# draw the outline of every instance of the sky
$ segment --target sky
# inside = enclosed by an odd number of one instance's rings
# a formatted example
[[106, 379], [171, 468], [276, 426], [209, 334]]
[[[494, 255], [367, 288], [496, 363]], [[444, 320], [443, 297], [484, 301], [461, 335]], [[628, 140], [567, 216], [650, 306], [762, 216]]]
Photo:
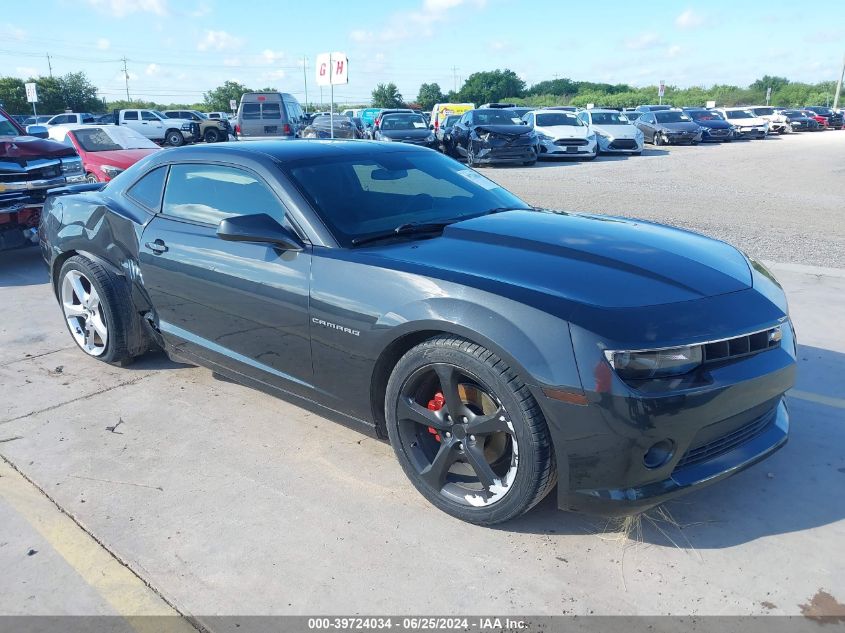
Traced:
[[48, 53], [54, 75], [83, 70], [108, 101], [126, 97], [122, 58], [127, 58], [130, 97], [160, 102], [200, 103], [204, 92], [232, 79], [253, 88], [274, 87], [305, 101], [305, 82], [310, 103], [321, 99], [314, 75], [314, 57], [321, 52], [340, 51], [349, 57], [349, 84], [334, 89], [337, 102], [366, 103], [376, 83], [393, 81], [407, 100], [415, 99], [421, 82], [437, 82], [445, 93], [475, 71], [510, 68], [529, 84], [557, 77], [600, 82], [652, 85], [662, 80], [681, 87], [719, 83], [746, 85], [766, 74], [810, 82], [837, 79], [845, 52], [845, 6], [838, 13], [806, 3], [746, 0], [673, 1], [559, 0], [320, 0], [253, 0], [246, 2], [207, 0], [41, 0], [35, 13], [0, 11], [0, 74], [17, 76], [48, 75]]

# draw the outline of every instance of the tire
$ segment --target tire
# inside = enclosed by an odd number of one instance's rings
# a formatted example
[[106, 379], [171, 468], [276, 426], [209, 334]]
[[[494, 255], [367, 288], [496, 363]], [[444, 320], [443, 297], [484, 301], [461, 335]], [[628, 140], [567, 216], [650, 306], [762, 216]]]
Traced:
[[204, 135], [204, 139], [206, 143], [213, 143], [220, 142], [222, 139], [223, 141], [221, 132], [215, 128], [209, 128]]
[[165, 137], [165, 141], [170, 145], [177, 147], [184, 145], [185, 139], [182, 133], [178, 130], [174, 129], [171, 129], [166, 131]]
[[[480, 346], [458, 337], [443, 335], [427, 340], [405, 354], [393, 370], [386, 389], [385, 410], [389, 438], [401, 466], [417, 490], [436, 507], [461, 520], [482, 525], [493, 525], [522, 515], [543, 499], [556, 484], [556, 465], [549, 431], [538, 405], [520, 378], [496, 355]], [[449, 412], [459, 410], [460, 421], [452, 424]]]
[[534, 159], [534, 160], [523, 162], [523, 166], [528, 167], [534, 166], [537, 162], [537, 159]]
[[91, 173], [92, 172], [87, 172], [86, 175], [86, 182], [91, 183], [98, 183], [99, 181], [95, 174]]
[[700, 141], [696, 141], [694, 140], [689, 143], [693, 146], [695, 146], [699, 145]]
[[657, 147], [661, 146], [663, 144], [662, 139], [659, 133], [655, 132], [653, 136], [653, 140], [652, 141], [654, 146]]
[[[123, 282], [99, 263], [78, 255], [68, 259], [61, 268], [56, 283], [57, 294], [65, 317], [65, 322], [74, 341], [87, 354], [109, 364], [125, 366], [131, 362], [133, 357], [128, 348], [129, 334], [132, 330], [133, 310], [128, 290]], [[92, 289], [96, 294], [92, 296]]]

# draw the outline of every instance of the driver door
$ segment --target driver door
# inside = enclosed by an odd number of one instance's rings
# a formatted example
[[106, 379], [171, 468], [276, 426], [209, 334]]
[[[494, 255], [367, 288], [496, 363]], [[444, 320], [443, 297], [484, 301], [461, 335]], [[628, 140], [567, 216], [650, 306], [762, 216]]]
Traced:
[[215, 232], [220, 221], [233, 216], [265, 213], [295, 233], [282, 202], [260, 176], [241, 167], [195, 163], [170, 166], [160, 212], [147, 226], [140, 241], [140, 260], [144, 283], [154, 307], [162, 335], [180, 353], [207, 365], [220, 365], [291, 392], [303, 394], [310, 391], [312, 375], [309, 323], [309, 282], [311, 255], [308, 244], [303, 251], [282, 250], [272, 244], [224, 241]]

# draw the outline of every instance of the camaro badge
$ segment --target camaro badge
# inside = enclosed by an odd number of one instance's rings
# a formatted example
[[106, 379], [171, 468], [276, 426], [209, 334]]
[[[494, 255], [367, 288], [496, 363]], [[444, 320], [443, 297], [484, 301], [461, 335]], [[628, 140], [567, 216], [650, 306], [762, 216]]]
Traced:
[[342, 326], [314, 317], [312, 319], [312, 323], [326, 328], [335, 330], [343, 333], [350, 334], [354, 336], [360, 336], [360, 331], [356, 330], [346, 327]]

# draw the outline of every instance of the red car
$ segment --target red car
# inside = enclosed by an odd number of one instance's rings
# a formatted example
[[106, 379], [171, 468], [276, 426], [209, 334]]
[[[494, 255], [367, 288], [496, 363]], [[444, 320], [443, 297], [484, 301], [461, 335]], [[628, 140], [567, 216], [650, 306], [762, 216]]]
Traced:
[[87, 178], [88, 182], [107, 182], [129, 167], [148, 155], [161, 149], [158, 145], [134, 130], [124, 127], [105, 124], [99, 125], [52, 126], [49, 130], [50, 138], [75, 148], [82, 159]]
[[811, 118], [816, 121], [820, 124], [819, 130], [828, 129], [829, 127], [829, 123], [827, 118], [813, 111], [809, 110], [801, 110], [802, 113], [809, 118]]

